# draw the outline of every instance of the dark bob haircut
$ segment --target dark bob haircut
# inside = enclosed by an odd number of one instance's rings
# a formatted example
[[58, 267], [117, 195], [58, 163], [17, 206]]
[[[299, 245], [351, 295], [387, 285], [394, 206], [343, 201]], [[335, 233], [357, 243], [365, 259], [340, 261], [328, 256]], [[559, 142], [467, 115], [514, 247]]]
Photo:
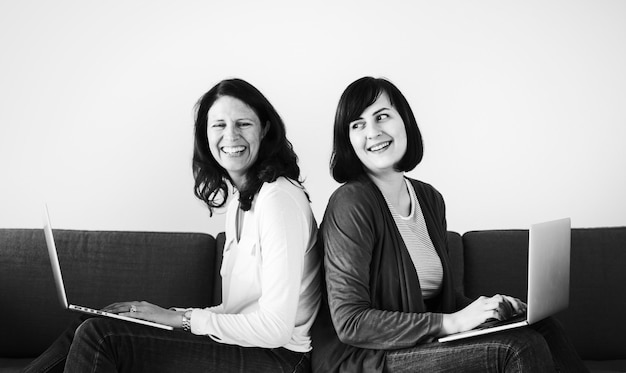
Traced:
[[246, 81], [239, 79], [228, 79], [220, 82], [203, 95], [196, 105], [194, 149], [192, 169], [195, 181], [194, 193], [197, 197], [205, 202], [212, 214], [214, 209], [224, 206], [228, 197], [228, 182], [233, 185], [228, 173], [214, 158], [210, 151], [207, 137], [208, 111], [217, 99], [224, 96], [229, 96], [240, 100], [249, 106], [257, 115], [266, 133], [261, 142], [257, 159], [247, 172], [245, 185], [239, 191], [239, 200], [244, 211], [249, 210], [254, 197], [264, 182], [272, 182], [282, 176], [300, 183], [300, 170], [297, 164], [298, 160], [291, 143], [287, 140], [285, 126], [276, 110], [260, 91]]
[[350, 142], [349, 135], [349, 124], [360, 117], [362, 113], [378, 99], [383, 92], [387, 94], [393, 107], [397, 110], [404, 123], [407, 136], [407, 149], [404, 155], [394, 167], [396, 171], [404, 172], [411, 171], [421, 162], [423, 155], [423, 146], [422, 137], [418, 126], [411, 108], [404, 96], [396, 86], [384, 78], [363, 77], [350, 84], [343, 93], [339, 101], [335, 117], [333, 143], [330, 165], [331, 174], [337, 182], [342, 183], [355, 180], [365, 173], [365, 169], [356, 154]]

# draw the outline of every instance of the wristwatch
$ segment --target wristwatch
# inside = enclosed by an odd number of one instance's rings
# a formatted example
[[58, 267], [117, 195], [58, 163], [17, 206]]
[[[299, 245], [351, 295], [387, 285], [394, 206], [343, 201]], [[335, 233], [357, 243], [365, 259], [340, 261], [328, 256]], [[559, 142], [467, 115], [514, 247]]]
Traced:
[[191, 320], [192, 310], [187, 310], [182, 316], [182, 329], [185, 331], [190, 331], [191, 329]]

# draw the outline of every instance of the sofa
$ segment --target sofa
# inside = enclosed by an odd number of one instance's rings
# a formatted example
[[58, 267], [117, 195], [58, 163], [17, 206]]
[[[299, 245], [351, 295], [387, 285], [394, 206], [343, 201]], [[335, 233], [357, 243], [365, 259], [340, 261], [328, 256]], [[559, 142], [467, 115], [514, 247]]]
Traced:
[[[68, 298], [71, 303], [98, 308], [119, 300], [146, 300], [163, 306], [204, 307], [219, 303], [221, 298], [219, 269], [224, 241], [223, 232], [215, 236], [197, 233], [54, 230]], [[626, 227], [572, 229], [572, 242], [570, 307], [556, 316], [565, 328], [577, 350], [592, 372], [626, 372], [626, 271]], [[0, 229], [0, 372], [18, 372], [45, 349], [78, 314], [61, 308], [55, 291], [42, 229]], [[526, 299], [526, 286], [528, 230], [483, 230], [461, 234], [448, 232], [450, 256], [457, 280], [456, 287], [470, 297], [500, 293]]]

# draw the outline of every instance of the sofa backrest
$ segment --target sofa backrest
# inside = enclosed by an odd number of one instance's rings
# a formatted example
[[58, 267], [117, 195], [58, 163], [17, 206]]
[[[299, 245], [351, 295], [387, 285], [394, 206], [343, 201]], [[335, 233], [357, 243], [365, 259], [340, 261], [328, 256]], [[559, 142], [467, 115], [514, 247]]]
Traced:
[[[54, 230], [68, 295], [72, 302], [97, 308], [121, 300], [145, 300], [164, 306], [185, 306], [204, 307], [221, 303], [221, 279], [219, 275], [225, 233], [218, 234], [215, 239], [211, 235], [195, 233], [117, 232]], [[570, 308], [557, 314], [583, 359], [626, 359], [626, 320], [624, 316], [626, 302], [626, 227], [611, 228], [572, 229], [572, 244]], [[34, 357], [41, 353], [78, 314], [60, 308], [55, 292], [42, 229], [0, 229], [0, 357]], [[526, 300], [528, 232], [523, 230], [470, 231], [462, 236], [454, 232], [448, 232], [448, 247], [451, 264], [456, 280], [455, 287], [470, 297], [500, 293], [509, 294]]]
[[453, 285], [456, 290], [463, 294], [465, 293], [464, 278], [464, 250], [461, 235], [455, 232], [449, 231], [447, 232], [448, 246], [448, 254], [453, 275], [454, 284]]
[[222, 300], [222, 281], [220, 273], [223, 257], [223, 253], [225, 242], [225, 232], [220, 232], [216, 237], [215, 253], [214, 268], [215, 273], [214, 280], [213, 285], [212, 283], [213, 289], [211, 303], [215, 305], [220, 304]]
[[[626, 359], [626, 270], [626, 227], [572, 229], [571, 241], [570, 304], [568, 309], [556, 315], [556, 319], [560, 320], [582, 358], [588, 360]], [[463, 247], [465, 255], [465, 288], [467, 296], [473, 298], [481, 295], [506, 294], [515, 296], [525, 301], [527, 296], [528, 230], [493, 230], [468, 232], [463, 235]]]
[[[177, 306], [205, 307], [216, 304], [214, 291], [215, 277], [219, 277], [219, 265], [216, 270], [216, 240], [208, 234], [192, 233], [120, 232], [66, 230], [55, 230], [54, 234], [68, 297], [71, 303], [99, 308], [118, 301], [146, 300], [164, 307]], [[78, 314], [62, 309], [57, 298], [42, 229], [0, 229], [0, 334], [0, 357], [31, 357], [40, 354]]]

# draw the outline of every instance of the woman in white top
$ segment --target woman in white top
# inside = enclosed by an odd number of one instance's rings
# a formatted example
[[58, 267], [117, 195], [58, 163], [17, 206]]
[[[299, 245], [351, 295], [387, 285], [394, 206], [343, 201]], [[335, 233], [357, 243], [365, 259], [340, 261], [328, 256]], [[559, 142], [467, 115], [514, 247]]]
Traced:
[[317, 226], [305, 191], [301, 184], [297, 157], [286, 137], [284, 124], [275, 109], [255, 87], [240, 79], [223, 80], [206, 93], [197, 104], [193, 166], [195, 181], [195, 194], [206, 203], [210, 212], [227, 204], [226, 241], [221, 271], [223, 300], [220, 305], [207, 308], [167, 309], [145, 302], [122, 302], [105, 307], [107, 311], [173, 326], [179, 330], [169, 331], [101, 318], [88, 319], [76, 330], [65, 366], [66, 371], [77, 372], [147, 371], [208, 372], [310, 372], [310, 328], [318, 311], [320, 299], [320, 258], [316, 247]]

